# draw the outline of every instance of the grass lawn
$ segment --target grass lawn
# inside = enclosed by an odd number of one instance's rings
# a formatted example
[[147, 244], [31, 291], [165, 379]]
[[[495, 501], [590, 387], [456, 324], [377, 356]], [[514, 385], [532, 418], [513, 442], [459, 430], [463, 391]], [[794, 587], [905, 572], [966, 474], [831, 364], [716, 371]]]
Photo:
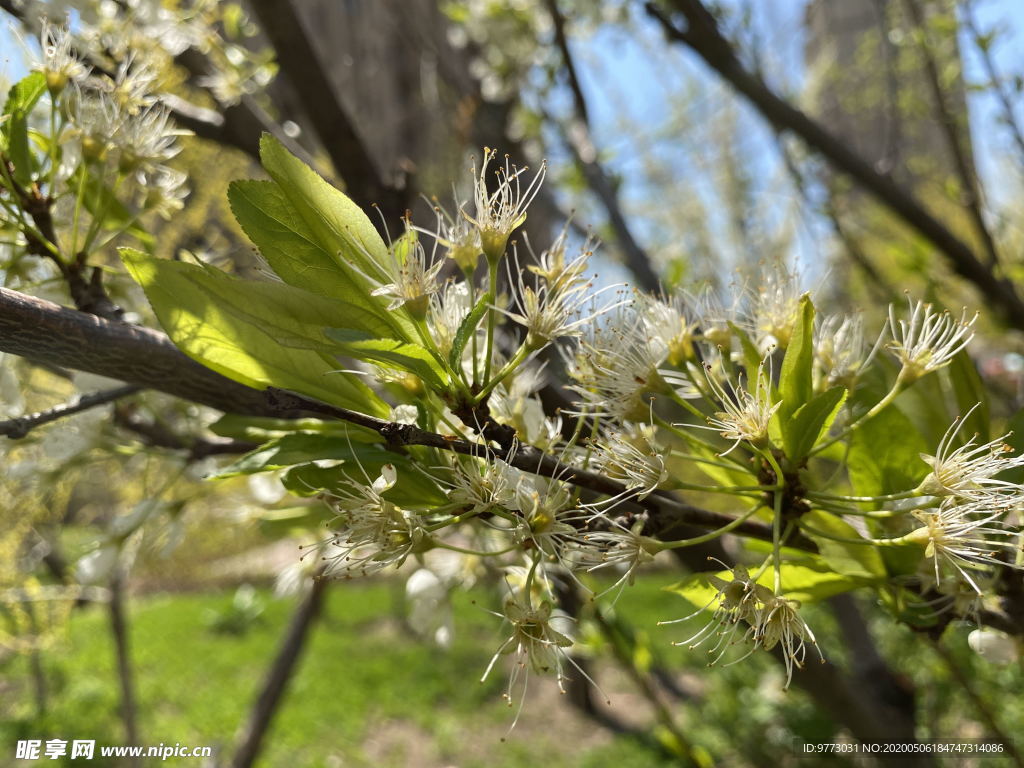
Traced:
[[[587, 768], [659, 765], [659, 756], [629, 738], [614, 739], [571, 710], [550, 680], [530, 680], [530, 699], [517, 729], [503, 742], [513, 714], [501, 699], [505, 678], [498, 668], [484, 685], [477, 682], [499, 642], [499, 621], [465, 597], [457, 603], [457, 630], [453, 647], [443, 651], [409, 635], [400, 620], [401, 583], [340, 582], [331, 586], [323, 619], [316, 629], [268, 737], [260, 766], [317, 766], [458, 766], [462, 768], [534, 765], [537, 756], [550, 756], [548, 765]], [[230, 609], [233, 594], [154, 595], [134, 600], [131, 609], [131, 634], [137, 679], [141, 740], [146, 744], [212, 745], [216, 754], [230, 754], [236, 731], [246, 715], [293, 606], [292, 600], [274, 600], [261, 593], [265, 611], [239, 635], [210, 630], [210, 616]], [[97, 605], [76, 612], [64, 637], [43, 656], [49, 691], [47, 714], [36, 717], [25, 656], [12, 657], [0, 665], [0, 744], [4, 744], [0, 765], [13, 755], [13, 741], [28, 738], [95, 739], [98, 744], [123, 744], [112, 647], [105, 609]], [[94, 761], [68, 760], [67, 765], [104, 765], [98, 756]], [[197, 759], [178, 759], [177, 763], [199, 765]]]

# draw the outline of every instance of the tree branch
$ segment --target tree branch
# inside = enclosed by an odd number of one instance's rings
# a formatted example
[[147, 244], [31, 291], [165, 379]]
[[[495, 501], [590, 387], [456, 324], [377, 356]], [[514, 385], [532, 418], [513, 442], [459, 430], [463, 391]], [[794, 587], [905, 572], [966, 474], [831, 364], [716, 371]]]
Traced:
[[679, 29], [670, 17], [654, 2], [646, 2], [647, 13], [660, 23], [669, 39], [687, 45], [758, 109], [761, 114], [779, 130], [794, 133], [835, 168], [848, 176], [945, 255], [952, 269], [979, 289], [991, 305], [1014, 327], [1024, 330], [1024, 303], [1009, 280], [998, 277], [978, 259], [974, 252], [925, 209], [916, 198], [899, 187], [892, 179], [877, 172], [860, 156], [819, 124], [778, 96], [758, 77], [747, 70], [739, 60], [731, 44], [723, 37], [713, 16], [699, 0], [665, 0], [668, 5], [682, 14], [688, 24], [685, 30]]
[[287, 415], [270, 408], [262, 392], [233, 381], [205, 367], [183, 354], [163, 333], [141, 327], [110, 321], [4, 288], [0, 288], [0, 351], [12, 353], [42, 364], [71, 368], [100, 375], [143, 387], [157, 390], [224, 411], [248, 415], [278, 416]]
[[[292, 411], [299, 408], [330, 418], [350, 422], [378, 432], [390, 448], [418, 445], [483, 458], [493, 458], [496, 452], [488, 445], [423, 430], [414, 425], [391, 422], [347, 409], [311, 400], [270, 386], [267, 391], [268, 400], [273, 406]], [[502, 458], [510, 465], [530, 473], [558, 479], [600, 494], [625, 498], [634, 497], [624, 485], [602, 474], [570, 466], [531, 446], [519, 445]], [[689, 524], [712, 529], [723, 527], [734, 521], [731, 517], [692, 506], [660, 491], [634, 501], [650, 513], [651, 535], [671, 534], [676, 527]], [[734, 528], [736, 534], [772, 542], [772, 528], [760, 523], [747, 521]], [[786, 542], [796, 548], [817, 551], [816, 545], [800, 533]]]
[[252, 0], [251, 5], [262, 22], [262, 29], [273, 45], [281, 69], [298, 96], [336, 170], [345, 183], [345, 192], [364, 210], [375, 204], [381, 206], [386, 220], [402, 215], [408, 202], [405, 195], [382, 179], [367, 149], [318, 56], [315, 41], [309, 36], [294, 0]]
[[904, 6], [920, 36], [920, 47], [926, 78], [932, 95], [933, 105], [941, 126], [961, 187], [962, 204], [966, 207], [984, 247], [988, 265], [991, 269], [999, 264], [1000, 259], [996, 245], [984, 217], [981, 206], [981, 195], [976, 174], [968, 157], [963, 143], [961, 131], [942, 85], [929, 34], [921, 9], [916, 0], [904, 0]]
[[545, 0], [553, 25], [555, 41], [561, 53], [573, 99], [576, 117], [564, 134], [567, 143], [591, 190], [598, 198], [605, 209], [616, 240], [624, 255], [626, 264], [635, 276], [640, 287], [648, 291], [657, 292], [661, 286], [660, 281], [652, 266], [650, 257], [638, 243], [633, 235], [620, 206], [617, 190], [603, 167], [597, 160], [597, 151], [593, 141], [586, 99], [580, 82], [565, 30], [565, 20], [558, 7], [558, 0]]
[[80, 395], [69, 402], [31, 415], [19, 417], [0, 422], [0, 435], [13, 439], [23, 438], [34, 428], [71, 415], [96, 407], [107, 404], [140, 391], [141, 387], [134, 385], [126, 385], [86, 395]]

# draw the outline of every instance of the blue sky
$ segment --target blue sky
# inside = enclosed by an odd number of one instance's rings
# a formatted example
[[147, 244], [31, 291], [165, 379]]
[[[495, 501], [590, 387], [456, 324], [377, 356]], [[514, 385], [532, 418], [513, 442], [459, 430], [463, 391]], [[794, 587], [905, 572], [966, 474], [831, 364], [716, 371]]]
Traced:
[[[662, 125], [670, 113], [671, 95], [690, 87], [694, 120], [716, 120], [723, 101], [720, 79], [693, 54], [679, 45], [665, 45], [660, 30], [644, 18], [642, 11], [634, 14], [642, 33], [639, 38], [606, 27], [590, 39], [574, 41], [583, 84], [598, 132], [597, 142], [611, 166], [625, 178], [624, 194], [628, 208], [631, 199], [636, 210], [651, 196], [629, 180], [641, 177], [641, 160], [649, 141], [644, 128]], [[752, 8], [752, 28], [765, 58], [763, 65], [773, 86], [791, 94], [799, 94], [803, 78], [804, 16], [805, 0], [760, 0], [756, 2], [727, 0], [726, 5], [737, 8], [742, 4]], [[994, 94], [971, 92], [969, 105], [975, 152], [980, 174], [996, 208], [1006, 204], [1020, 192], [1021, 167], [1016, 174], [1007, 174], [1008, 137], [990, 131], [1000, 111]], [[1024, 73], [1024, 0], [974, 0], [975, 16], [982, 31], [1000, 30], [992, 52], [998, 69], [1005, 75]], [[735, 97], [744, 130], [739, 138], [755, 177], [768, 178], [780, 168], [774, 138], [766, 123], [743, 101]], [[815, 262], [829, 233], [823, 222], [810, 220], [798, 224], [797, 259], [804, 265]], [[778, 203], [778, 218], [792, 201], [792, 190], [783, 185], [769, 185], [761, 191], [761, 202]], [[973, 46], [962, 44], [967, 83], [987, 81]], [[694, 170], [691, 148], [688, 161], [666, 155], [664, 163], [675, 163], [681, 174]], [[696, 180], [688, 174], [689, 181], [711, 199], [710, 179]], [[622, 115], [639, 130], [623, 130]]]
[[[609, 166], [625, 180], [623, 193], [628, 211], [631, 204], [637, 210], [651, 199], [650, 190], [643, 187], [641, 159], [654, 131], [663, 126], [681, 89], [692, 96], [687, 107], [696, 130], [714, 130], [723, 102], [723, 87], [716, 75], [680, 45], [666, 45], [658, 28], [644, 16], [640, 4], [632, 5], [640, 34], [636, 36], [613, 26], [600, 28], [593, 36], [571, 40], [593, 118], [598, 145]], [[774, 75], [773, 85], [799, 94], [803, 72], [803, 17], [806, 0], [725, 0], [734, 9], [744, 6], [751, 8], [753, 30], [765, 55], [764, 68]], [[997, 208], [1019, 193], [1020, 173], [1007, 175], [1005, 158], [1008, 143], [1004, 137], [979, 134], [994, 125], [999, 108], [993, 95], [973, 93], [969, 100], [976, 158], [981, 176]], [[992, 53], [1002, 73], [1024, 75], [1024, 62], [1019, 53], [1024, 47], [1024, 0], [973, 0], [981, 29], [999, 29], [1000, 37]], [[737, 139], [752, 176], [764, 180], [780, 173], [773, 134], [755, 112], [738, 99], [733, 99], [742, 129]], [[703, 157], [690, 151], [684, 159], [682, 152], [666, 158], [709, 203], [714, 195], [710, 174], [716, 161], [712, 152]], [[22, 49], [5, 24], [0, 24], [0, 80], [15, 80], [25, 72]], [[822, 223], [806, 217], [798, 226], [798, 261], [812, 264], [829, 236]], [[767, 184], [758, 189], [759, 198], [776, 224], [782, 223], [793, 206], [792, 191], [783, 185]], [[970, 45], [963, 46], [967, 82], [984, 80], [979, 63]], [[647, 223], [637, 221], [637, 233], [642, 241], [657, 241]], [[691, 144], [700, 137], [689, 136]]]

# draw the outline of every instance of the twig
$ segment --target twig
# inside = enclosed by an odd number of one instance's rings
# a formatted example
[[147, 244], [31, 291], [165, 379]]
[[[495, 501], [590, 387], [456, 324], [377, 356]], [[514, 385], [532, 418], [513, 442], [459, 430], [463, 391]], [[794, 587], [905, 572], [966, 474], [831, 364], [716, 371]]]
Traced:
[[1004, 113], [1004, 118], [1019, 152], [1019, 161], [1024, 163], [1024, 131], [1019, 121], [1015, 110], [1007, 93], [988, 48], [977, 42], [982, 36], [975, 20], [972, 0], [961, 0], [964, 22], [974, 39], [983, 65]]
[[[266, 395], [272, 407], [278, 407], [286, 411], [301, 409], [321, 416], [350, 422], [377, 432], [389, 447], [424, 446], [482, 458], [494, 458], [495, 452], [489, 445], [427, 431], [413, 425], [388, 421], [347, 409], [319, 402], [270, 386]], [[519, 445], [502, 458], [510, 465], [530, 473], [553, 478], [602, 494], [628, 499], [631, 495], [624, 485], [604, 475], [570, 466], [531, 446]], [[691, 524], [705, 528], [719, 528], [734, 521], [732, 517], [685, 504], [662, 492], [657, 492], [634, 502], [651, 512], [652, 535], [671, 532], [679, 525]], [[736, 534], [768, 541], [772, 540], [771, 527], [759, 523], [747, 521], [734, 528]], [[817, 552], [816, 545], [800, 533], [786, 542], [788, 546]]]
[[279, 707], [288, 683], [307, 643], [310, 632], [322, 609], [326, 589], [329, 582], [318, 574], [308, 592], [304, 597], [292, 618], [279, 650], [267, 672], [263, 685], [242, 732], [237, 750], [231, 764], [233, 768], [250, 768], [259, 755], [262, 744], [273, 718]]
[[[124, 725], [126, 742], [132, 745], [140, 744], [136, 716], [136, 702], [133, 670], [131, 660], [129, 635], [125, 610], [123, 574], [118, 571], [112, 578], [110, 586], [110, 599], [108, 605], [115, 647], [118, 675], [121, 694], [121, 712]], [[138, 759], [134, 756], [131, 760], [133, 765], [139, 765]]]
[[731, 45], [720, 32], [715, 18], [699, 0], [666, 0], [671, 7], [682, 13], [688, 24], [684, 31], [654, 2], [646, 2], [647, 13], [660, 23], [668, 38], [687, 45], [756, 107], [778, 130], [795, 133], [815, 152], [852, 179], [944, 254], [955, 272], [975, 285], [992, 305], [1014, 327], [1024, 329], [1024, 303], [1010, 280], [998, 276], [978, 259], [974, 252], [939, 221], [913, 196], [898, 186], [892, 179], [879, 173], [857, 153], [808, 116], [774, 93], [765, 82], [744, 67]]
[[69, 402], [41, 412], [0, 422], [0, 435], [13, 439], [23, 438], [34, 428], [83, 411], [110, 403], [139, 392], [143, 387], [130, 384], [86, 395], [77, 396]]
[[984, 699], [976, 688], [973, 680], [964, 670], [950, 651], [939, 638], [933, 638], [933, 646], [937, 653], [943, 660], [952, 675], [964, 691], [994, 736], [1000, 740], [1010, 755], [1014, 763], [1020, 768], [1024, 768], [1024, 757], [1008, 733], [1001, 728], [992, 707]]
[[178, 451], [187, 451], [187, 462], [194, 462], [216, 455], [232, 455], [251, 451], [259, 447], [259, 443], [224, 438], [186, 437], [178, 434], [157, 421], [148, 422], [138, 417], [131, 408], [118, 406], [114, 411], [114, 424], [136, 435], [148, 446]]
[[615, 238], [625, 257], [626, 263], [635, 276], [640, 287], [649, 291], [658, 291], [661, 283], [653, 268], [650, 257], [637, 242], [623, 214], [616, 189], [604, 168], [597, 160], [597, 151], [593, 141], [586, 99], [578, 75], [565, 30], [565, 20], [558, 6], [558, 0], [545, 0], [553, 25], [555, 41], [561, 53], [573, 99], [576, 118], [564, 133], [564, 138], [593, 193], [597, 196], [605, 209]]
[[982, 208], [982, 200], [977, 177], [965, 150], [962, 134], [962, 127], [957, 125], [956, 119], [943, 89], [928, 30], [919, 5], [915, 0], [904, 0], [904, 6], [920, 36], [920, 49], [927, 81], [932, 95], [933, 105], [941, 127], [960, 182], [962, 203], [967, 209], [983, 245], [990, 269], [999, 264], [1000, 260], [996, 244], [985, 220]]

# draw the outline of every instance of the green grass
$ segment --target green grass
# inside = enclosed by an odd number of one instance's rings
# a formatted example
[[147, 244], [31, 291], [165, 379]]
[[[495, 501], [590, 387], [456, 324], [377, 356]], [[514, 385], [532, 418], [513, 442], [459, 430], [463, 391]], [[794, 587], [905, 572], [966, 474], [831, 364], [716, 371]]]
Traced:
[[[658, 757], [630, 740], [608, 749], [575, 744], [568, 755], [559, 733], [517, 732], [501, 742], [513, 716], [500, 697], [505, 680], [498, 671], [484, 684], [477, 683], [499, 641], [498, 620], [464, 598], [457, 603], [458, 627], [454, 646], [446, 652], [412, 637], [402, 627], [394, 584], [346, 582], [331, 586], [323, 619], [317, 626], [268, 737], [260, 766], [418, 766], [416, 759], [449, 761], [465, 768], [529, 765], [539, 749], [557, 749], [556, 766], [657, 765]], [[266, 598], [266, 612], [243, 634], [219, 634], [208, 628], [210, 613], [229, 609], [232, 593], [154, 596], [133, 602], [131, 613], [131, 642], [137, 677], [141, 738], [144, 743], [207, 745], [229, 753], [239, 724], [244, 720], [294, 603]], [[0, 743], [9, 744], [20, 738], [87, 738], [114, 745], [124, 743], [119, 717], [114, 658], [105, 609], [93, 607], [76, 612], [64, 640], [43, 657], [50, 694], [47, 714], [35, 717], [25, 658], [15, 656], [0, 672], [13, 682], [0, 705]], [[634, 763], [622, 758], [634, 753]]]
[[[478, 682], [501, 638], [499, 620], [484, 610], [485, 593], [456, 595], [456, 633], [453, 647], [443, 651], [412, 636], [403, 627], [402, 584], [398, 581], [332, 583], [325, 610], [265, 742], [260, 768], [516, 768], [541, 764], [548, 768], [644, 768], [667, 764], [657, 751], [629, 737], [614, 737], [574, 712], [549, 680], [532, 679], [520, 725], [503, 741], [514, 715], [501, 699], [507, 668], [499, 664], [485, 685]], [[213, 632], [210, 617], [230, 613], [234, 592], [221, 593], [153, 595], [131, 601], [130, 621], [142, 743], [213, 745], [216, 754], [228, 757], [295, 604], [259, 593], [266, 609], [238, 635]], [[657, 621], [689, 612], [683, 601], [659, 588], [671, 576], [653, 573], [619, 599], [616, 611], [634, 625], [639, 641], [638, 661], [655, 655], [688, 685], [692, 701], [672, 701], [672, 710], [692, 744], [719, 764], [741, 766], [792, 764], [794, 740], [835, 741], [840, 731], [800, 689], [783, 692], [780, 666], [762, 653], [737, 664], [706, 669], [704, 654], [669, 645], [694, 631], [685, 625], [658, 628]], [[7, 765], [16, 739], [85, 738], [112, 745], [124, 744], [106, 609], [95, 605], [75, 612], [64, 636], [42, 654], [49, 696], [46, 714], [36, 715], [27, 657], [14, 655], [0, 662], [0, 765]], [[898, 670], [916, 682], [923, 715], [921, 738], [983, 734], [974, 707], [919, 639], [882, 621], [877, 628], [885, 651]], [[967, 650], [963, 631], [953, 638], [950, 645], [1010, 728], [1022, 719], [1021, 670], [986, 666]], [[596, 667], [599, 680], [613, 700], [612, 715], [650, 725], [649, 713], [624, 674], [603, 660]], [[838, 646], [827, 610], [808, 605], [808, 616], [826, 653]], [[106, 765], [99, 757], [90, 763], [67, 761], [65, 765]], [[165, 764], [200, 765], [199, 760], [170, 760]], [[815, 768], [815, 761], [799, 760], [800, 768]], [[830, 661], [844, 665], [842, 654], [833, 653]], [[849, 764], [833, 758], [828, 765]]]

